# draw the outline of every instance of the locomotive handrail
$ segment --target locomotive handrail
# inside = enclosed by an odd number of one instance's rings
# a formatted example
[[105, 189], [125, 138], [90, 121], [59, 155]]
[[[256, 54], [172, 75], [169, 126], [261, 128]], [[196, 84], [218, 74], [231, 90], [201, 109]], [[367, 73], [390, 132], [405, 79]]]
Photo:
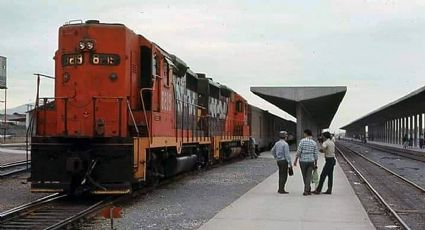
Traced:
[[139, 130], [136, 123], [133, 113], [131, 109], [130, 103], [128, 99], [128, 97], [126, 101], [127, 103], [127, 107], [130, 114], [130, 116], [133, 122], [133, 124], [137, 133], [138, 137], [140, 136]]
[[[35, 120], [39, 119], [37, 118], [40, 108], [41, 110], [46, 112], [47, 111], [45, 107], [40, 107], [39, 102], [41, 100], [43, 101], [43, 105], [41, 106], [45, 106], [48, 104], [48, 100], [50, 99], [54, 99], [55, 102], [58, 99], [64, 100], [64, 133], [67, 134], [68, 134], [67, 116], [68, 104], [69, 97], [43, 97], [39, 98], [38, 96], [36, 103], [36, 105], [34, 109], [35, 113]], [[44, 124], [44, 132], [46, 128], [46, 121]], [[46, 119], [46, 117], [43, 118]], [[32, 133], [32, 130], [31, 131]]]
[[94, 96], [91, 98], [100, 99], [126, 99], [126, 97], [114, 97], [100, 96]]
[[149, 149], [150, 149], [150, 145], [152, 141], [149, 125], [149, 124], [146, 111], [143, 95], [143, 92], [146, 91], [153, 91], [153, 88], [143, 88], [140, 90], [140, 94], [142, 105], [143, 111], [145, 119], [146, 126], [149, 140], [148, 145], [149, 145]]
[[[44, 106], [48, 104], [48, 100], [50, 99], [57, 100], [64, 100], [65, 104], [64, 105], [64, 133], [67, 134], [68, 132], [67, 117], [68, 103], [69, 97], [41, 97], [43, 98], [38, 97], [36, 101], [36, 105], [34, 110], [35, 112], [35, 116], [32, 116], [30, 122], [29, 128], [27, 132], [32, 132], [34, 124], [34, 120], [36, 120], [38, 115], [39, 111], [45, 111], [48, 109], [42, 106]], [[121, 136], [122, 130], [121, 131], [122, 111], [122, 100], [124, 99], [128, 100], [127, 99], [126, 97], [119, 97], [99, 96], [94, 96], [92, 97], [93, 101], [93, 107], [97, 106], [96, 105], [96, 100], [100, 99], [111, 100], [117, 100], [119, 104], [118, 105], [118, 123], [117, 121], [118, 129], [118, 135]], [[95, 130], [95, 122], [96, 116], [95, 112], [93, 112], [93, 133]], [[40, 105], [39, 101], [43, 101], [43, 105], [41, 106]], [[132, 119], [134, 119], [134, 118], [131, 113]], [[95, 111], [95, 107], [94, 110], [92, 111]]]

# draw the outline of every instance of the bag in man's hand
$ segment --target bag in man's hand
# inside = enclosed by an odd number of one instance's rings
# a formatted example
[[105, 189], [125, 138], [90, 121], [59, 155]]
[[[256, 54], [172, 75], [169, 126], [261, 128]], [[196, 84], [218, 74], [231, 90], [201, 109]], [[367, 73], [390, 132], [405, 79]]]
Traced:
[[293, 169], [294, 168], [290, 167], [289, 166], [288, 171], [289, 176], [293, 176], [294, 174]]
[[316, 169], [314, 169], [312, 175], [312, 184], [316, 184], [316, 186], [319, 182], [319, 177], [318, 170]]

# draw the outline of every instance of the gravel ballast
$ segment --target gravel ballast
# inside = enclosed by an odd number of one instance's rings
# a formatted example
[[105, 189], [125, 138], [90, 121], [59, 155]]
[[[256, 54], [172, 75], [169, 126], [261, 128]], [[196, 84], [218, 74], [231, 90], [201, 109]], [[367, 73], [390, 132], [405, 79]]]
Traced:
[[30, 183], [27, 183], [27, 178], [29, 177], [29, 173], [20, 173], [22, 174], [7, 177], [0, 179], [0, 212], [2, 212], [21, 205], [28, 203], [44, 196], [49, 194], [35, 193], [30, 193]]
[[[209, 220], [222, 209], [230, 204], [249, 190], [272, 174], [278, 170], [275, 161], [268, 152], [263, 154], [257, 159], [248, 159], [222, 165], [209, 170], [189, 174], [183, 178], [154, 190], [147, 194], [136, 197], [131, 201], [120, 205], [123, 209], [123, 218], [115, 220], [114, 228], [121, 229], [196, 229]], [[88, 229], [110, 229], [110, 220], [105, 220], [100, 216], [82, 226]]]

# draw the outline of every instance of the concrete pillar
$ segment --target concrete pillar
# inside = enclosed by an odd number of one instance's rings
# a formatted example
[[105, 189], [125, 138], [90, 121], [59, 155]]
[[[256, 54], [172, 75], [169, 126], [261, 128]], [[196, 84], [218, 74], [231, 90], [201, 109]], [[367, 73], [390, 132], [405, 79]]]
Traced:
[[410, 118], [408, 117], [406, 117], [406, 133], [409, 137], [410, 133]]
[[381, 123], [380, 126], [380, 132], [379, 137], [380, 135], [380, 140], [381, 142], [385, 142], [385, 137], [386, 127], [386, 123]]
[[375, 124], [374, 129], [374, 141], [377, 141], [379, 130], [379, 124]]
[[423, 115], [421, 112], [419, 115], [419, 135], [423, 134]]
[[302, 103], [297, 103], [296, 106], [296, 114], [297, 124], [296, 128], [297, 136], [297, 144], [303, 137], [304, 139], [303, 133], [305, 129], [309, 129], [312, 131], [314, 139], [315, 137], [316, 139], [318, 135], [321, 130], [314, 122], [309, 113], [304, 107]]
[[395, 143], [398, 144], [398, 119], [399, 118], [395, 119], [395, 124], [396, 132], [395, 135], [396, 133], [395, 138]]
[[413, 133], [414, 127], [413, 116], [409, 116], [410, 121], [408, 122], [410, 123], [409, 126], [409, 134], [412, 139], [413, 137]]
[[393, 143], [394, 139], [394, 125], [393, 120], [390, 120], [390, 124], [389, 137], [389, 143]]
[[373, 125], [368, 125], [368, 131], [367, 132], [368, 136], [368, 140], [373, 140]]
[[397, 121], [395, 118], [393, 121], [394, 126], [393, 131], [393, 143], [396, 144], [397, 144]]
[[404, 117], [403, 120], [404, 121], [403, 125], [403, 129], [404, 133], [403, 131], [403, 136], [408, 134], [408, 118], [406, 117]]
[[408, 135], [409, 135], [409, 117], [405, 117], [406, 121], [405, 128], [405, 134]]
[[[400, 118], [400, 137], [402, 138], [404, 134], [404, 118], [402, 118], [404, 117]], [[401, 139], [400, 142], [401, 144]]]
[[398, 120], [398, 143], [401, 144], [402, 133], [401, 126], [402, 128], [401, 122], [401, 118], [396, 119]]
[[383, 133], [382, 142], [387, 142], [388, 136], [388, 134], [389, 124], [387, 120], [384, 124]]
[[394, 119], [394, 142], [396, 145], [397, 141], [397, 119]]
[[391, 121], [388, 121], [386, 122], [387, 124], [386, 134], [385, 132], [386, 135], [385, 142], [388, 143], [391, 141]]
[[397, 119], [392, 120], [394, 121], [394, 128], [393, 139], [393, 143], [396, 144], [397, 144], [397, 139], [398, 141], [397, 136]]
[[297, 147], [299, 142], [303, 137], [303, 114], [302, 110], [301, 105], [299, 102], [296, 106], [296, 116], [297, 122], [296, 130], [297, 140]]
[[386, 138], [386, 132], [388, 128], [388, 126], [387, 122], [382, 123], [380, 126], [381, 127], [380, 130], [380, 140], [381, 142], [385, 142]]
[[415, 115], [414, 116], [415, 123], [414, 126], [414, 145], [415, 147], [419, 145], [419, 140], [418, 142], [419, 136], [418, 137], [419, 121], [419, 115], [417, 114]]

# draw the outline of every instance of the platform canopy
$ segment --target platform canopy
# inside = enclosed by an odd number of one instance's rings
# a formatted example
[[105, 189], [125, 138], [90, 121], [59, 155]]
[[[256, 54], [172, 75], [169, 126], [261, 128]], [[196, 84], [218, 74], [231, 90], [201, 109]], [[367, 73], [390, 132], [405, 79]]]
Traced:
[[328, 128], [341, 102], [347, 91], [347, 87], [343, 86], [331, 86], [327, 87], [251, 87], [251, 92], [257, 95], [293, 116], [297, 119], [297, 135], [298, 139], [302, 137], [303, 130], [308, 128], [312, 130], [315, 135], [321, 132], [322, 129]]
[[421, 114], [424, 112], [425, 104], [425, 86], [424, 86], [398, 99], [375, 110], [342, 127], [340, 128], [346, 130], [360, 128], [364, 129], [364, 126], [377, 123], [384, 121]]

